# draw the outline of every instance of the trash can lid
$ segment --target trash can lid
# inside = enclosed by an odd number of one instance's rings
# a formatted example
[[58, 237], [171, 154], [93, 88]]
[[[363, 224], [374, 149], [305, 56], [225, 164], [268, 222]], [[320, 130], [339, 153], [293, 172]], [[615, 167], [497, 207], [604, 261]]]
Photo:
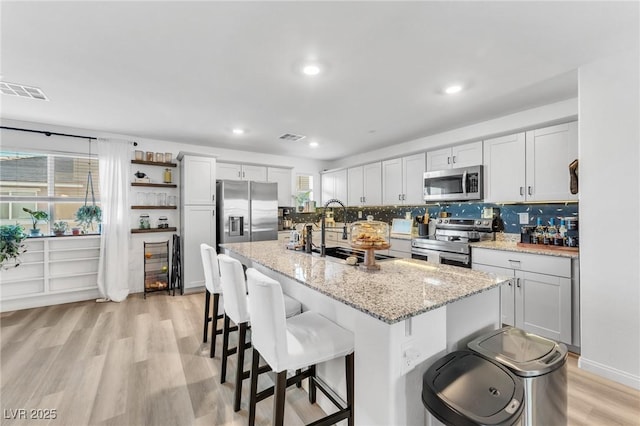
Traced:
[[435, 417], [446, 424], [467, 425], [512, 425], [520, 418], [524, 405], [524, 389], [522, 380], [511, 373], [508, 369], [473, 352], [466, 350], [451, 353], [435, 362], [423, 376], [422, 400], [425, 406]]
[[483, 335], [468, 343], [468, 348], [488, 358], [504, 365], [517, 375], [524, 377], [529, 377], [543, 375], [563, 366], [567, 357], [567, 350], [566, 346], [514, 327], [508, 326]]

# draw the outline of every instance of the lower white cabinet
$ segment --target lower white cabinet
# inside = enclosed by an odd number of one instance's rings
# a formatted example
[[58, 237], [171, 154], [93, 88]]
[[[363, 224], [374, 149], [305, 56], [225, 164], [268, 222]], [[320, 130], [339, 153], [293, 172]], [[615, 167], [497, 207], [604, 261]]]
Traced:
[[411, 258], [411, 240], [395, 238], [391, 237], [389, 241], [391, 246], [388, 251], [388, 255], [400, 258]]
[[204, 274], [200, 252], [200, 244], [205, 243], [213, 247], [216, 247], [216, 207], [211, 206], [183, 206], [182, 216], [181, 241], [182, 279], [185, 290], [192, 288], [204, 287]]
[[501, 317], [504, 324], [512, 325], [532, 333], [569, 344], [578, 345], [577, 332], [574, 332], [573, 307], [577, 308], [573, 288], [578, 286], [577, 277], [574, 287], [572, 258], [476, 248], [472, 248], [472, 269], [512, 278], [509, 282], [501, 287]]
[[21, 262], [19, 266], [0, 271], [0, 305], [2, 311], [8, 311], [92, 299], [98, 296], [97, 279], [100, 254], [100, 235], [88, 235], [87, 236], [30, 238], [25, 240], [26, 252], [20, 256]]

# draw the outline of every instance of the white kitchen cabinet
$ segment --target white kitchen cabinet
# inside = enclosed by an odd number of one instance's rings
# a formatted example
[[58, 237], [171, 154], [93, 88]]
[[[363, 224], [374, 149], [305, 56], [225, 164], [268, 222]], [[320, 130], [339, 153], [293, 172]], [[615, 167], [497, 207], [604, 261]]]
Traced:
[[425, 153], [420, 153], [415, 155], [388, 160], [382, 162], [382, 201], [384, 205], [410, 205], [423, 204], [423, 176], [425, 169]]
[[284, 168], [267, 167], [267, 181], [277, 183], [278, 205], [281, 206], [291, 206], [293, 203], [292, 197], [291, 182], [292, 182], [291, 169]]
[[179, 155], [178, 158], [182, 162], [181, 171], [181, 177], [182, 193], [183, 199], [182, 204], [189, 205], [215, 204], [216, 178], [216, 162], [215, 158], [192, 155]]
[[348, 175], [347, 179], [348, 187], [348, 206], [354, 206], [366, 205], [373, 206], [382, 204], [382, 175], [381, 162], [377, 162], [362, 166], [354, 167], [348, 169]]
[[322, 204], [324, 205], [328, 201], [332, 199], [337, 199], [346, 204], [347, 200], [347, 169], [340, 170], [322, 173]]
[[512, 278], [510, 282], [501, 287], [501, 317], [504, 324], [512, 325], [532, 333], [569, 344], [577, 344], [573, 337], [573, 324], [572, 306], [576, 304], [572, 297], [572, 258], [472, 248], [472, 265], [474, 269]]
[[482, 141], [463, 144], [426, 152], [426, 171], [433, 171], [481, 165], [483, 157], [483, 147]]
[[266, 166], [245, 164], [231, 163], [218, 162], [216, 178], [219, 180], [244, 180], [259, 181], [263, 182], [267, 181], [268, 172]]
[[555, 201], [576, 200], [578, 195], [571, 194], [569, 189], [570, 179], [568, 165], [578, 157], [577, 122], [573, 122], [505, 136], [484, 141], [485, 202]]

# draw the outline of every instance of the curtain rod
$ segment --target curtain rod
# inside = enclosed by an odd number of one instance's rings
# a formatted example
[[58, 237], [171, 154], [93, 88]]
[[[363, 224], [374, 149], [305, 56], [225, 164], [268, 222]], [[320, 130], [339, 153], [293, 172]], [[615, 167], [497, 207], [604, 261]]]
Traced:
[[[86, 139], [93, 140], [97, 140], [97, 138], [93, 137], [77, 135], [61, 133], [45, 131], [28, 129], [19, 128], [3, 126], [0, 126], [0, 129], [4, 129], [11, 130], [20, 131], [43, 134], [47, 136], [51, 136], [52, 135], [69, 137]], [[133, 142], [134, 147], [138, 145], [137, 142]]]

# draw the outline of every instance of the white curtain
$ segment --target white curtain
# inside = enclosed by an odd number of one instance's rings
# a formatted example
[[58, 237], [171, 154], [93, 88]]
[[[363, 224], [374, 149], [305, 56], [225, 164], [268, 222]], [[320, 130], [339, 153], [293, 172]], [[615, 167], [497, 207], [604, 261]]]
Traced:
[[128, 287], [130, 223], [129, 206], [129, 168], [131, 152], [130, 143], [126, 141], [99, 139], [98, 145], [100, 192], [102, 215], [101, 254], [99, 263], [98, 282], [99, 290], [103, 299], [119, 302], [125, 299], [130, 291]]

